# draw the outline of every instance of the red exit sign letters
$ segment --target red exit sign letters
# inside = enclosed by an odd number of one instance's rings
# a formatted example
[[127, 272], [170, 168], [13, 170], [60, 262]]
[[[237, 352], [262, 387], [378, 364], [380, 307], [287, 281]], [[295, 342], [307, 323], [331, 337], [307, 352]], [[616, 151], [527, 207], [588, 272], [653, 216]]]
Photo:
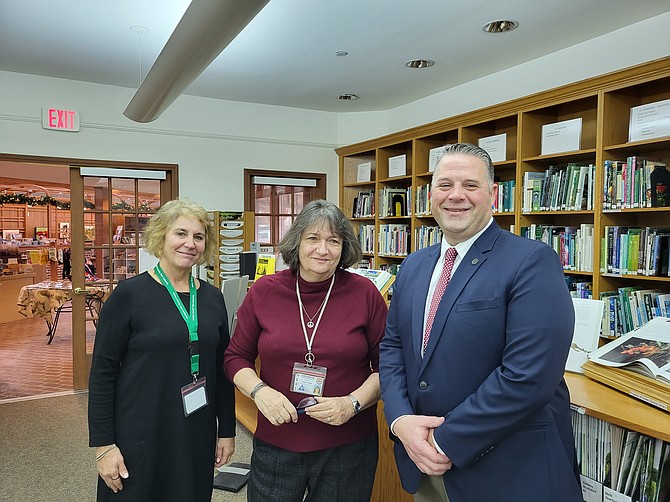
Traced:
[[80, 128], [80, 124], [79, 113], [76, 111], [49, 107], [50, 108], [42, 108], [42, 122], [43, 128], [48, 129], [74, 132], [78, 132]]

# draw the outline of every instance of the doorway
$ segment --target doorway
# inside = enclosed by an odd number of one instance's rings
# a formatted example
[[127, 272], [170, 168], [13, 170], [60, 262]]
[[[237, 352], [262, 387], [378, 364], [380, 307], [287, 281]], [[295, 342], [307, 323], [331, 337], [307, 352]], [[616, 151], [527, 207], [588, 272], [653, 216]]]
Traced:
[[[32, 280], [39, 283], [46, 280], [63, 281], [64, 275], [62, 255], [68, 249], [70, 261], [74, 265], [69, 271], [71, 299], [62, 309], [52, 344], [47, 345], [46, 333], [49, 327], [44, 319], [31, 316], [0, 324], [0, 399], [23, 398], [33, 395], [86, 388], [95, 333], [96, 310], [90, 306], [94, 300], [87, 290], [111, 292], [118, 282], [141, 271], [141, 231], [151, 214], [164, 202], [177, 196], [177, 166], [170, 164], [152, 164], [10, 155], [0, 154], [0, 180], [8, 184], [7, 178], [16, 185], [20, 183], [39, 186], [47, 191], [48, 196], [35, 188], [12, 200], [48, 212], [46, 242], [56, 254], [56, 268], [50, 266], [46, 272]], [[120, 170], [108, 175], [81, 175], [82, 170], [102, 167]], [[22, 240], [35, 236], [32, 221], [23, 221]], [[0, 306], [1, 311], [16, 309], [16, 295], [13, 300], [5, 301]], [[47, 207], [28, 205], [38, 200]], [[158, 172], [163, 179], [151, 179]], [[0, 275], [0, 289], [3, 285], [4, 275]], [[3, 229], [8, 223], [2, 218]], [[13, 176], [2, 176], [9, 171]], [[20, 379], [11, 375], [24, 375]]]

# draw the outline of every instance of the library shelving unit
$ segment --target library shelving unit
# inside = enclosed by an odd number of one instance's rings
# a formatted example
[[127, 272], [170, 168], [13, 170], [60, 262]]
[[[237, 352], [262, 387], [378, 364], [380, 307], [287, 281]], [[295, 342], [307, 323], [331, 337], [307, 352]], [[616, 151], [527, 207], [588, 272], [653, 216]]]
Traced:
[[219, 289], [225, 279], [239, 277], [240, 271], [240, 252], [249, 250], [250, 243], [253, 239], [254, 229], [254, 216], [253, 212], [231, 211], [209, 211], [208, 215], [216, 230], [217, 238], [217, 257], [214, 263], [207, 267], [207, 281]]
[[[402, 131], [337, 149], [339, 158], [340, 206], [346, 214], [353, 215], [354, 199], [364, 190], [378, 192], [386, 187], [408, 187], [412, 192], [411, 214], [399, 220], [410, 227], [410, 252], [426, 245], [415, 237], [421, 228], [437, 225], [428, 211], [417, 211], [417, 190], [431, 182], [430, 150], [448, 143], [465, 142], [477, 144], [479, 140], [506, 134], [505, 154], [494, 163], [497, 183], [514, 183], [513, 199], [506, 211], [500, 205], [493, 215], [500, 227], [521, 235], [530, 228], [578, 227], [593, 233], [586, 266], [564, 266], [566, 275], [591, 284], [593, 296], [622, 287], [635, 286], [670, 293], [670, 277], [658, 275], [614, 274], [601, 269], [601, 254], [607, 226], [670, 228], [670, 207], [644, 207], [617, 209], [603, 209], [605, 160], [625, 161], [633, 155], [670, 163], [670, 135], [630, 141], [631, 108], [651, 104], [670, 99], [670, 56], [658, 60]], [[669, 415], [579, 375], [569, 375], [573, 402], [587, 413], [648, 435], [668, 440]], [[591, 205], [580, 209], [555, 207], [551, 211], [524, 207], [524, 180], [528, 173], [544, 173], [550, 168], [565, 169], [571, 164], [594, 166]], [[581, 127], [578, 148], [566, 152], [542, 154], [542, 126], [581, 118]], [[390, 447], [380, 446], [380, 474], [384, 480], [376, 482], [373, 500], [411, 500], [391, 478], [396, 476]], [[351, 220], [357, 230], [362, 224], [374, 226], [376, 236], [389, 219], [380, 217], [377, 198], [373, 215]], [[403, 256], [389, 256], [377, 245], [369, 257], [374, 268], [401, 262]], [[406, 174], [389, 179], [388, 158], [398, 155], [406, 155]], [[357, 182], [357, 168], [363, 162], [371, 162], [372, 174], [369, 181]], [[385, 438], [388, 432], [380, 411], [380, 437]]]

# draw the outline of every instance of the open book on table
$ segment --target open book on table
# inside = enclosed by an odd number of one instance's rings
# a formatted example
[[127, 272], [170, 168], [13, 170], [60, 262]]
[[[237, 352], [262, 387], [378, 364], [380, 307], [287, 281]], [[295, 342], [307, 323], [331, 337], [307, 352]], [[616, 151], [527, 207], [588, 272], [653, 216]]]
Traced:
[[395, 280], [395, 276], [389, 272], [384, 270], [367, 269], [357, 268], [358, 269], [350, 268], [347, 271], [358, 274], [371, 280], [379, 290], [382, 295], [386, 295], [389, 289]]
[[599, 365], [608, 367], [619, 368], [635, 372], [660, 381], [670, 386], [670, 318], [655, 317], [646, 324], [611, 342], [604, 345], [592, 353], [589, 357], [590, 361]]

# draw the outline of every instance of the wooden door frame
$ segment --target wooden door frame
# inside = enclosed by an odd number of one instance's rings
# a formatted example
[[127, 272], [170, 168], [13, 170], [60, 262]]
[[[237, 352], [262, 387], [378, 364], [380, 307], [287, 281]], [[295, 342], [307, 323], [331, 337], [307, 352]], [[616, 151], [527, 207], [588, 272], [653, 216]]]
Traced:
[[[126, 169], [158, 170], [166, 172], [166, 183], [170, 189], [161, 190], [161, 200], [179, 197], [178, 182], [178, 164], [136, 162], [63, 157], [42, 156], [0, 153], [0, 162], [12, 162], [54, 165], [69, 169], [83, 167], [100, 167]], [[73, 371], [73, 386], [75, 390], [86, 389], [88, 385], [88, 377], [91, 356], [86, 354], [86, 340], [76, 340], [73, 336], [72, 345]], [[71, 201], [71, 219], [81, 218], [78, 225], [71, 224], [71, 238], [73, 253], [75, 252], [75, 242], [79, 242], [83, 251], [84, 236], [82, 231], [83, 227], [83, 201]], [[75, 266], [72, 271], [73, 275], [73, 280], [78, 278], [83, 283], [83, 270]], [[72, 255], [73, 262], [78, 263], [77, 258], [83, 263], [83, 256]], [[79, 301], [83, 302], [83, 297], [79, 298], [73, 298], [74, 308]], [[74, 216], [75, 209], [81, 214]], [[171, 190], [171, 198], [169, 195], [168, 190]]]

